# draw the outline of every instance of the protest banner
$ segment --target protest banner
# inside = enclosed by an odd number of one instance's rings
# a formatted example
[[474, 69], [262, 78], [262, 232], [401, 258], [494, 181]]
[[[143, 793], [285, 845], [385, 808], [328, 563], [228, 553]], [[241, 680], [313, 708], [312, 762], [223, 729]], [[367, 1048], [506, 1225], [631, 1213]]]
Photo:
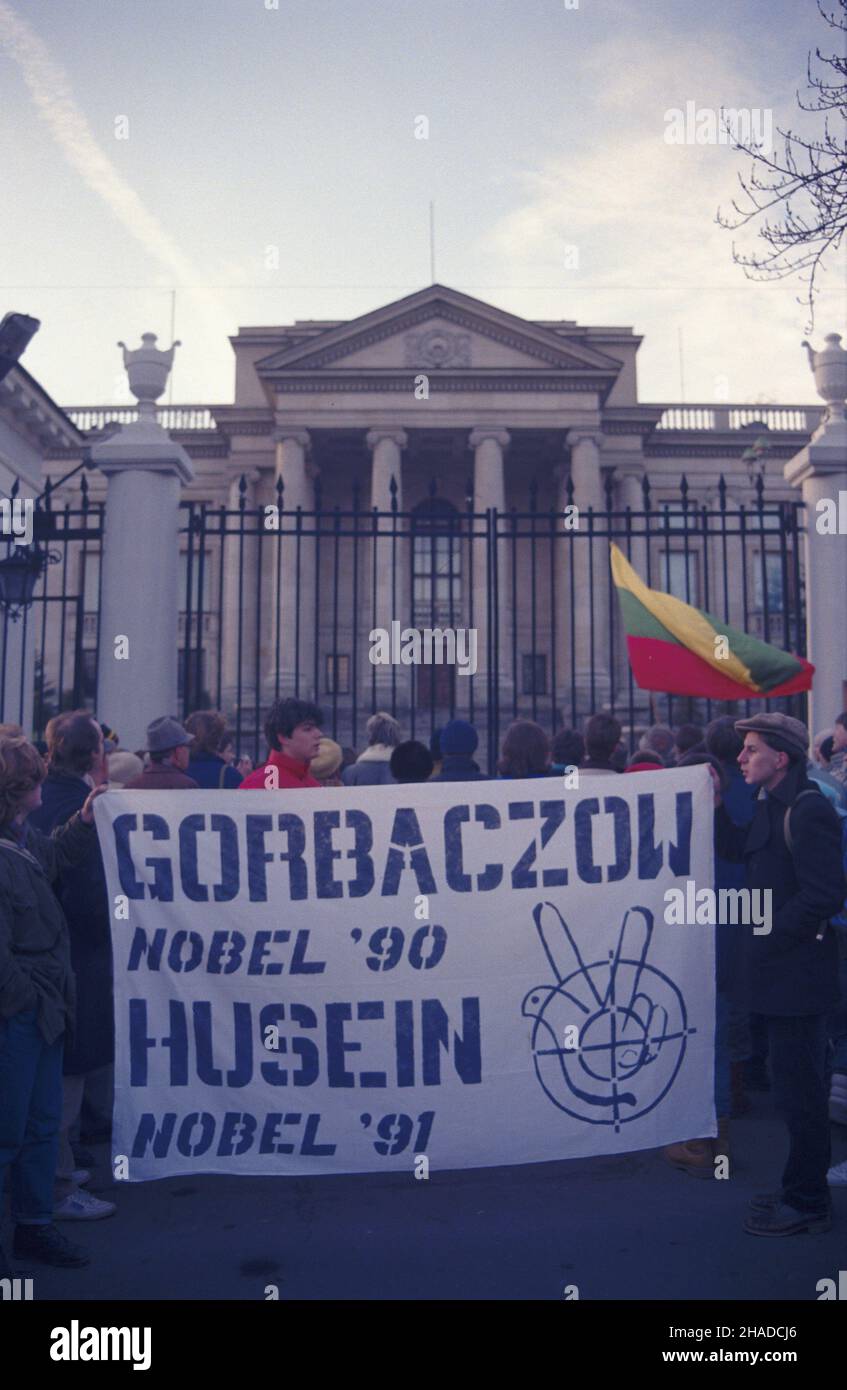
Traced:
[[439, 1169], [523, 1163], [636, 1150], [714, 1132], [714, 926], [666, 924], [664, 892], [687, 882], [713, 887], [713, 792], [707, 767], [624, 776], [580, 775], [578, 790], [552, 778], [275, 792], [108, 792], [95, 803], [113, 916], [116, 1032], [114, 1155], [130, 1182], [193, 1172], [270, 1175], [410, 1169], [423, 1157]]

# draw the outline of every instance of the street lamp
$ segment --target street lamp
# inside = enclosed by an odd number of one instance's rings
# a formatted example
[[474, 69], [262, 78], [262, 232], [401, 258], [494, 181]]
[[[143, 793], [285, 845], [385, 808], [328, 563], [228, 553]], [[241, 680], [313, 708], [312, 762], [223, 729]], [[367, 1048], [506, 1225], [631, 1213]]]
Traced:
[[48, 565], [57, 562], [61, 558], [57, 553], [44, 550], [36, 545], [29, 547], [16, 547], [0, 564], [0, 607], [4, 608], [12, 622], [17, 622], [22, 612], [30, 607], [33, 601], [35, 586]]
[[741, 460], [745, 465], [751, 487], [755, 486], [758, 479], [763, 479], [765, 471], [767, 458], [770, 450], [770, 443], [766, 437], [759, 435], [751, 446], [747, 447], [742, 453]]
[[40, 327], [40, 320], [19, 312], [8, 312], [0, 322], [0, 382], [4, 379], [19, 360], [34, 335]]

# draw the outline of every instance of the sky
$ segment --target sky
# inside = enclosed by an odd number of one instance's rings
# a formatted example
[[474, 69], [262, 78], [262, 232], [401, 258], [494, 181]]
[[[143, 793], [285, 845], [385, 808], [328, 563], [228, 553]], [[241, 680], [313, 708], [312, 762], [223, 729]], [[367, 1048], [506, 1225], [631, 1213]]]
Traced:
[[[669, 111], [723, 107], [763, 112], [779, 151], [778, 126], [806, 129], [796, 106], [810, 48], [834, 52], [836, 39], [811, 0], [454, 0], [0, 0], [0, 311], [19, 309], [43, 321], [23, 363], [62, 406], [131, 401], [116, 343], [153, 330], [169, 346], [172, 318], [180, 341], [170, 389], [174, 403], [231, 401], [235, 363], [227, 336], [247, 324], [276, 325], [302, 318], [352, 318], [431, 283], [429, 203], [434, 203], [435, 279], [521, 316], [630, 327], [645, 337], [638, 357], [641, 400], [811, 403], [817, 398], [801, 342], [809, 327], [799, 279], [752, 284], [732, 259], [733, 234], [715, 225], [751, 161], [727, 145], [668, 144]], [[818, 303], [812, 343], [844, 327], [844, 265], [830, 263]], [[756, 250], [755, 226], [735, 235], [741, 250]]]

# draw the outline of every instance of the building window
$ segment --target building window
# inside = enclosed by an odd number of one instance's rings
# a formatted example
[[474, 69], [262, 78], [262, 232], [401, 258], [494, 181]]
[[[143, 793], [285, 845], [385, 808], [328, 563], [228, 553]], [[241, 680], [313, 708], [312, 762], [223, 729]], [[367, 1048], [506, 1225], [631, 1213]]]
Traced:
[[461, 543], [459, 533], [459, 515], [455, 507], [444, 499], [432, 498], [418, 505], [412, 513], [413, 548], [413, 625], [419, 628], [454, 624], [460, 620], [461, 606]]
[[199, 680], [198, 676], [198, 653], [196, 649], [180, 648], [178, 655], [178, 697], [180, 701], [187, 700], [189, 709], [200, 709], [211, 704], [211, 699], [205, 691], [206, 651], [201, 650], [199, 654]]
[[80, 686], [81, 695], [84, 702], [94, 701], [96, 697], [97, 669], [97, 649], [83, 649], [81, 653]]
[[662, 552], [661, 560], [662, 588], [668, 593], [684, 602], [698, 606], [698, 557], [692, 553], [676, 552]]
[[[767, 554], [765, 558], [765, 576], [768, 611], [770, 615], [783, 613], [784, 608], [784, 597], [782, 567], [782, 557], [778, 554]], [[752, 563], [753, 573], [753, 610], [759, 612], [764, 612], [763, 582], [761, 553], [757, 553]]]
[[547, 658], [545, 654], [530, 653], [522, 655], [522, 694], [527, 695], [543, 695], [547, 693]]
[[82, 556], [82, 587], [84, 612], [90, 614], [97, 614], [99, 607], [100, 557], [100, 551], [86, 551]]
[[325, 689], [327, 694], [346, 695], [350, 693], [349, 686], [349, 669], [350, 659], [348, 654], [326, 654], [326, 672]]

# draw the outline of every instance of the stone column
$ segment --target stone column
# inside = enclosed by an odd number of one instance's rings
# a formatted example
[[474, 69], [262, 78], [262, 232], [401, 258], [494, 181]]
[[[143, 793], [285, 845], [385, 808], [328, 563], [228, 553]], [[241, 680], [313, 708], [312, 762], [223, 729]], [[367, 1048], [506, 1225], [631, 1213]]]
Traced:
[[[512, 691], [510, 648], [511, 629], [508, 620], [511, 609], [511, 595], [509, 585], [510, 566], [507, 541], [499, 541], [495, 558], [499, 621], [497, 631], [499, 654], [494, 647], [494, 632], [489, 620], [488, 585], [488, 569], [485, 543], [481, 538], [474, 542], [473, 557], [473, 625], [477, 631], [477, 679], [480, 685], [490, 671], [497, 670], [501, 701]], [[484, 514], [495, 507], [501, 519], [505, 511], [504, 453], [510, 441], [510, 434], [503, 428], [495, 426], [476, 427], [470, 434], [469, 443], [474, 452], [474, 512]], [[502, 534], [502, 520], [499, 528]]]
[[[274, 576], [274, 611], [268, 616], [271, 639], [271, 667], [265, 685], [273, 693], [277, 683], [276, 656], [276, 634], [279, 621], [279, 696], [297, 695], [301, 698], [317, 699], [319, 691], [315, 683], [316, 621], [316, 550], [313, 473], [306, 461], [310, 438], [306, 430], [284, 425], [276, 429], [276, 478], [283, 480], [283, 515], [279, 520], [279, 531], [271, 531], [271, 560]], [[296, 509], [302, 508], [299, 531], [299, 542]]]
[[811, 734], [830, 726], [847, 705], [847, 628], [843, 612], [844, 596], [847, 592], [847, 535], [843, 528], [847, 522], [847, 420], [829, 419], [815, 432], [809, 444], [783, 466], [787, 481], [801, 489], [806, 511], [804, 549], [807, 657], [816, 667], [813, 687], [809, 694], [809, 718]]
[[[606, 503], [600, 467], [600, 451], [602, 436], [594, 430], [577, 428], [568, 432], [567, 439], [571, 459], [570, 472], [573, 483], [573, 501], [579, 508], [579, 527], [573, 531], [574, 559], [574, 639], [576, 691], [579, 715], [592, 714], [608, 704], [610, 692], [608, 649], [609, 544], [607, 537], [597, 533], [598, 521], [605, 517]], [[595, 520], [595, 540], [589, 541], [589, 508], [593, 509]], [[593, 684], [592, 679], [592, 636], [593, 640]]]
[[[376, 427], [367, 432], [366, 443], [372, 454], [370, 506], [387, 515], [380, 517], [374, 542], [376, 553], [369, 549], [366, 591], [370, 594], [375, 580], [375, 591], [365, 617], [366, 650], [370, 648], [366, 638], [373, 627], [384, 628], [390, 635], [392, 621], [398, 620], [404, 628], [411, 624], [408, 577], [409, 567], [408, 541], [400, 538], [400, 532], [409, 527], [398, 515], [396, 525], [392, 517], [392, 495], [396, 500], [397, 513], [402, 511], [402, 453], [409, 440], [403, 428]], [[393, 700], [399, 709], [407, 709], [415, 674], [411, 667], [376, 666], [377, 702], [390, 708]], [[371, 700], [373, 687], [370, 666], [368, 662], [363, 695], [366, 703]], [[396, 491], [392, 494], [391, 479], [396, 482]]]
[[[224, 712], [234, 725], [240, 708], [240, 725], [251, 724], [255, 717], [257, 688], [256, 675], [258, 597], [258, 546], [257, 527], [263, 525], [263, 517], [257, 518], [256, 488], [260, 475], [258, 469], [250, 469], [230, 480], [227, 499], [226, 537], [223, 547], [223, 600], [219, 641], [221, 645], [221, 696]], [[260, 618], [259, 638], [266, 636], [268, 613], [266, 604]], [[207, 684], [210, 689], [214, 688], [211, 672]], [[243, 501], [244, 507], [243, 532], [241, 522]]]
[[145, 746], [147, 724], [161, 715], [178, 715], [179, 512], [180, 488], [194, 477], [190, 458], [156, 422], [151, 412], [140, 417], [91, 449], [92, 462], [108, 479], [102, 564], [102, 594], [97, 715], [119, 729], [122, 746], [132, 749]]

